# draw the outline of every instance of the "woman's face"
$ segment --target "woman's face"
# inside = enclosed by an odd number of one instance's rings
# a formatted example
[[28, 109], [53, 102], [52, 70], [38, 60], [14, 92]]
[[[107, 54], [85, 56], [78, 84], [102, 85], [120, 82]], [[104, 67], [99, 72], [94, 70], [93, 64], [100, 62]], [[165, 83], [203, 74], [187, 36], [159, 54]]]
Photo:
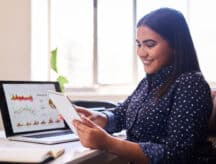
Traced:
[[144, 69], [147, 74], [151, 74], [155, 73], [164, 67], [169, 64], [171, 58], [171, 54], [172, 50], [169, 45], [167, 41], [165, 40], [158, 34], [146, 26], [139, 26], [137, 30], [137, 37], [136, 41], [137, 47], [137, 53], [141, 60], [144, 66]]

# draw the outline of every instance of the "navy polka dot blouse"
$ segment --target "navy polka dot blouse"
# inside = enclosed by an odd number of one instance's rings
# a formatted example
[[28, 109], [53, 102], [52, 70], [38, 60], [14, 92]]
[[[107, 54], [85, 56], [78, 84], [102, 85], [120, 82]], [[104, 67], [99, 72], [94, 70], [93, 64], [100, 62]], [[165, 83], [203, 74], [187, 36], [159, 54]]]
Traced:
[[146, 156], [148, 157], [153, 164], [163, 163], [167, 164], [172, 163], [188, 163], [189, 161], [196, 161], [196, 156], [197, 152], [207, 145], [207, 137], [206, 133], [207, 129], [208, 121], [212, 108], [212, 103], [210, 93], [210, 89], [207, 83], [204, 79], [201, 73], [190, 72], [180, 75], [173, 83], [166, 94], [156, 101], [155, 100], [155, 96], [159, 88], [165, 81], [169, 75], [173, 67], [166, 67], [157, 73], [152, 75], [147, 75], [140, 83], [131, 96], [130, 96], [112, 112], [105, 112], [108, 118], [108, 123], [105, 128], [109, 133], [121, 131], [122, 129], [126, 129], [127, 135], [127, 139], [138, 143]]

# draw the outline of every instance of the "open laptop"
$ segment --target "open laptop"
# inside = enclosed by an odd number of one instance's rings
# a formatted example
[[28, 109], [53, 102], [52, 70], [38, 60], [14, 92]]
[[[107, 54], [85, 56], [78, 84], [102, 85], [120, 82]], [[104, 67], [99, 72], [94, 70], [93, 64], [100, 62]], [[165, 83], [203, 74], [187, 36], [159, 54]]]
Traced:
[[47, 92], [49, 90], [56, 91], [60, 92], [60, 87], [58, 82], [42, 81], [0, 81], [0, 109], [2, 116], [2, 120], [5, 131], [6, 137], [10, 140], [22, 141], [38, 143], [47, 144], [52, 144], [71, 141], [78, 140], [78, 136], [72, 132], [63, 120], [62, 121], [58, 119], [58, 114], [57, 110], [52, 108], [52, 101], [50, 101]]

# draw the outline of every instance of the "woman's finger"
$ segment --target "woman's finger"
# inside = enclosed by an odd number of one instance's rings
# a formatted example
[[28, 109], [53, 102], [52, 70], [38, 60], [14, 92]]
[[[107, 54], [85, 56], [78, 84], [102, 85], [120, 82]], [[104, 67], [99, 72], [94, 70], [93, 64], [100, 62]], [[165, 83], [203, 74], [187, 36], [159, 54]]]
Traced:
[[78, 108], [76, 108], [76, 111], [81, 115], [83, 115], [87, 117], [91, 115], [92, 115], [92, 113], [86, 109]]
[[59, 113], [57, 117], [57, 119], [61, 121], [64, 120], [63, 116]]
[[85, 123], [87, 125], [92, 128], [97, 126], [94, 122], [89, 119], [89, 118], [82, 116], [81, 118], [84, 124]]
[[84, 123], [80, 121], [76, 120], [72, 120], [74, 121], [72, 122], [75, 127], [78, 131], [83, 131], [81, 132], [85, 131], [87, 131], [92, 127], [90, 127]]

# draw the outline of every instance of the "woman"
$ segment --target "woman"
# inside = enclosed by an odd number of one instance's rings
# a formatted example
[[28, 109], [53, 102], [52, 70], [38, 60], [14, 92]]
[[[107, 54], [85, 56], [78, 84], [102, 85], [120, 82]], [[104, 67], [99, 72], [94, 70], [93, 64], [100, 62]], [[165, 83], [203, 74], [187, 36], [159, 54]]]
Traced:
[[[203, 149], [208, 149], [207, 137], [206, 134], [208, 122], [212, 107], [210, 89], [208, 85], [200, 71], [196, 53], [188, 27], [184, 17], [180, 12], [169, 8], [162, 8], [151, 12], [142, 18], [137, 25], [137, 53], [143, 64], [147, 75], [139, 84], [133, 93], [123, 103], [116, 107], [114, 111], [101, 113], [93, 113], [85, 109], [78, 109], [78, 111], [83, 117], [83, 123], [74, 119], [73, 123], [76, 128], [82, 144], [87, 147], [104, 150], [114, 153], [135, 163], [189, 163], [208, 162], [208, 158], [198, 158], [196, 154], [202, 155]], [[127, 140], [121, 140], [110, 135], [109, 133], [122, 131], [121, 130], [126, 128], [127, 136]]]

